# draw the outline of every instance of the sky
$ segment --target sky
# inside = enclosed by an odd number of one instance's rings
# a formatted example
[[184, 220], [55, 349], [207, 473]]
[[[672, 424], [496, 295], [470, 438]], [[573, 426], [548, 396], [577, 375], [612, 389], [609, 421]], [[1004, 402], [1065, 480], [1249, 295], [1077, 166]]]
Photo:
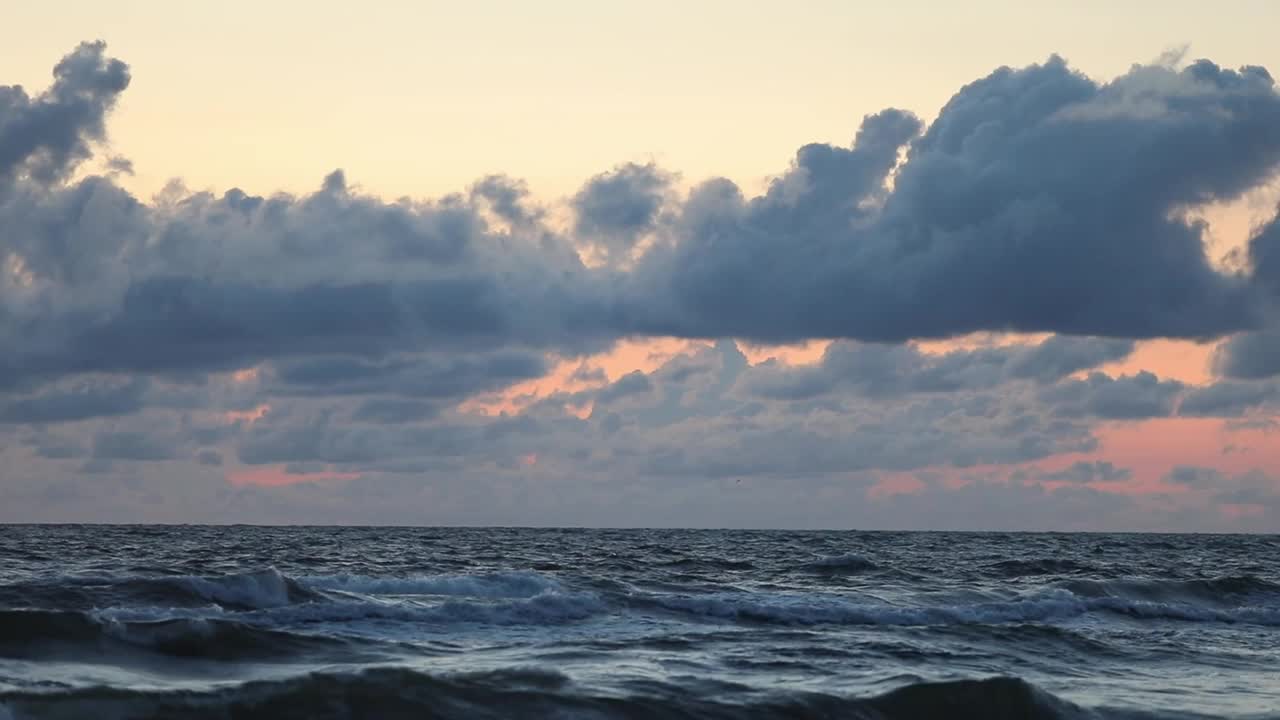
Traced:
[[154, 522], [1280, 532], [1280, 98], [1270, 71], [1280, 71], [1280, 51], [1263, 34], [1280, 16], [1274, 2], [889, 3], [498, 3], [218, 3], [116, 2], [23, 3], [0, 35], [0, 522]]

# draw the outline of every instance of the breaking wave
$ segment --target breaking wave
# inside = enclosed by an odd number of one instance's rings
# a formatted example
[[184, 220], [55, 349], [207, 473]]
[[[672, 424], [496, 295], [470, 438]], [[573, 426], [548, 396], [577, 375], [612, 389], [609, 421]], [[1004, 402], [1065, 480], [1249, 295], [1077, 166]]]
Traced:
[[[1280, 629], [1280, 541], [1266, 537], [1169, 537], [645, 531], [183, 528], [0, 528], [0, 718], [324, 717], [849, 718], [868, 720], [944, 717], [1020, 718], [1211, 717], [1259, 720], [1279, 706], [1273, 675]], [[1110, 702], [1151, 711], [1147, 716], [1120, 713]]]
[[271, 568], [257, 571], [215, 576], [180, 575], [156, 577], [140, 576], [109, 577], [89, 576], [68, 576], [49, 581], [18, 583], [0, 586], [0, 602], [11, 607], [49, 607], [63, 609], [82, 609], [105, 605], [144, 603], [182, 607], [198, 606], [213, 603], [228, 609], [247, 610], [275, 607], [312, 600], [318, 597], [311, 589]]

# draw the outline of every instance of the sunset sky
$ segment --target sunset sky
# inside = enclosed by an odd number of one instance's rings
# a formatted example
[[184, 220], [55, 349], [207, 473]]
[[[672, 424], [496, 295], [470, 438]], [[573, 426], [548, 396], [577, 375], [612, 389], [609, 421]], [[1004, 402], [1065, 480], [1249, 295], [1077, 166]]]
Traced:
[[160, 3], [119, 1], [20, 3], [0, 31], [0, 521], [537, 525], [1280, 532], [1280, 98], [1270, 72], [1280, 72], [1280, 4], [1266, 1], [872, 3], [584, 2]]

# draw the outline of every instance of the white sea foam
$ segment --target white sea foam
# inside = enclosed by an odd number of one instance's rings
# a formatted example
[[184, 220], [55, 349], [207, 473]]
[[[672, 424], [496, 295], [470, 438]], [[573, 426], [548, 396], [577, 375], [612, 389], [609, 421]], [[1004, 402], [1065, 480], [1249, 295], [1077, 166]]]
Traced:
[[260, 571], [216, 577], [204, 577], [192, 576], [173, 579], [178, 583], [183, 584], [200, 596], [223, 605], [231, 605], [250, 608], [266, 608], [287, 605], [292, 601], [288, 579], [273, 568]]

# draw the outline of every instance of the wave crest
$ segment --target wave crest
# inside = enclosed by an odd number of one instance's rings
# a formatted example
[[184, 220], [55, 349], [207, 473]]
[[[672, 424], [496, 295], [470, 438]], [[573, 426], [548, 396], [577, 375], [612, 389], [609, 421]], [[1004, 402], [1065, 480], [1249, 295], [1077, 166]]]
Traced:
[[840, 717], [856, 720], [912, 720], [930, 717], [980, 717], [995, 720], [1064, 720], [1107, 715], [1085, 710], [1016, 677], [910, 684], [879, 696], [864, 698], [801, 692], [710, 698], [674, 682], [654, 682], [627, 694], [597, 692], [576, 687], [562, 674], [535, 670], [510, 670], [439, 677], [403, 668], [378, 668], [356, 673], [315, 673], [285, 680], [249, 682], [230, 690], [191, 692], [92, 688], [39, 693], [21, 691], [0, 694], [0, 708], [7, 704], [15, 716], [81, 713], [96, 716], [218, 718], [289, 718], [428, 717], [449, 719], [483, 717], [592, 717], [601, 719], [647, 717], [695, 717], [713, 720], [744, 717], [795, 720]]
[[355, 575], [303, 576], [298, 581], [312, 589], [380, 595], [412, 595], [461, 596], [487, 598], [528, 598], [547, 592], [559, 591], [563, 588], [557, 580], [532, 572], [502, 572], [474, 575], [441, 575], [398, 578], [373, 578]]

